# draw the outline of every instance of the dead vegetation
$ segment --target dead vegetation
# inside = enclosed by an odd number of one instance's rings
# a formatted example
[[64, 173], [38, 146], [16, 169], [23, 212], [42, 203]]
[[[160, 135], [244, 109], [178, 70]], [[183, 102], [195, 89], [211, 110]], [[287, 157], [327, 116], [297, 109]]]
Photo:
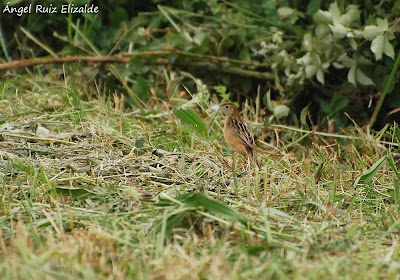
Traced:
[[[347, 135], [349, 142], [346, 146], [317, 140], [323, 136], [314, 133], [314, 145], [307, 147], [300, 142], [290, 143], [288, 139], [300, 138], [298, 131], [278, 129], [262, 131], [280, 136], [265, 144], [275, 145], [275, 150], [261, 153], [262, 169], [258, 171], [246, 169], [246, 160], [230, 156], [222, 139], [219, 123], [222, 116], [209, 114], [208, 107], [213, 102], [200, 93], [193, 94], [191, 101], [171, 99], [169, 106], [159, 103], [140, 112], [121, 112], [114, 109], [113, 104], [102, 97], [88, 101], [78, 98], [79, 88], [71, 84], [67, 89], [58, 83], [45, 86], [44, 80], [30, 81], [15, 78], [2, 83], [0, 107], [2, 114], [0, 152], [1, 195], [0, 220], [0, 274], [9, 279], [39, 278], [48, 279], [127, 279], [183, 279], [314, 278], [370, 278], [371, 274], [385, 278], [397, 276], [399, 219], [397, 190], [399, 181], [394, 171], [388, 166], [377, 171], [370, 182], [354, 186], [354, 181], [388, 151], [378, 140], [359, 132]], [[207, 135], [201, 135], [177, 119], [172, 112], [172, 107], [194, 107], [207, 124]], [[247, 121], [257, 120], [252, 111], [247, 111]]]

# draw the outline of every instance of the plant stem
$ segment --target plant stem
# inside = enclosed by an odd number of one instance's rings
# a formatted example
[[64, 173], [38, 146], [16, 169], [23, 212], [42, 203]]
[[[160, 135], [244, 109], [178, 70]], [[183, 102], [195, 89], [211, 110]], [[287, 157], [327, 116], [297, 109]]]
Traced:
[[385, 98], [389, 90], [392, 86], [394, 82], [394, 76], [397, 71], [400, 61], [400, 50], [399, 52], [396, 59], [396, 60], [394, 64], [388, 80], [385, 86], [384, 91], [379, 100], [377, 106], [376, 106], [370, 121], [368, 125], [371, 129], [374, 124], [376, 120], [378, 114], [383, 104]]

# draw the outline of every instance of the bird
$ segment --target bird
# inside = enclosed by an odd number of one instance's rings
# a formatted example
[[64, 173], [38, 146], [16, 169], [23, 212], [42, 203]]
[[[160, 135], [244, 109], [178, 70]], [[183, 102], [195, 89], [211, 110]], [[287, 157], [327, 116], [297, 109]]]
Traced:
[[214, 108], [223, 112], [226, 118], [225, 120], [223, 133], [226, 143], [236, 152], [248, 158], [252, 164], [259, 166], [254, 150], [255, 143], [254, 136], [250, 132], [244, 122], [237, 107], [232, 102], [227, 102], [215, 106]]

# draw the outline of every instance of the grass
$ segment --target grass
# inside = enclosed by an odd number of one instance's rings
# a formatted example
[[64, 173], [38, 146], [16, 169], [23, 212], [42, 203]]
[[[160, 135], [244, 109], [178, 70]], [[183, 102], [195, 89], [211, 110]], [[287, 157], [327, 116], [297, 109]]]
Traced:
[[[336, 279], [398, 279], [400, 252], [398, 235], [400, 227], [399, 201], [396, 196], [399, 180], [395, 169], [399, 162], [385, 163], [370, 172], [370, 167], [384, 156], [397, 159], [381, 142], [361, 131], [347, 132], [347, 145], [337, 145], [335, 138], [313, 134], [302, 141], [294, 142], [303, 135], [301, 131], [275, 128], [280, 137], [278, 143], [270, 144], [275, 154], [259, 152], [263, 168], [259, 171], [246, 170], [246, 161], [239, 157], [232, 163], [232, 157], [224, 154], [225, 146], [220, 129], [221, 117], [208, 110], [212, 102], [206, 89], [194, 94], [193, 109], [199, 113], [207, 126], [207, 133], [201, 136], [173, 115], [173, 109], [191, 103], [174, 95], [168, 101], [169, 105], [153, 100], [140, 111], [122, 112], [114, 109], [113, 101], [92, 80], [82, 77], [60, 81], [49, 75], [11, 76], [0, 84], [1, 139], [0, 146], [0, 260], [0, 274], [5, 279]], [[264, 138], [275, 139], [276, 134], [269, 128], [263, 128]], [[249, 106], [245, 110], [250, 122], [256, 118]], [[354, 181], [363, 174], [363, 181], [354, 187]], [[232, 164], [237, 168], [233, 177]]]

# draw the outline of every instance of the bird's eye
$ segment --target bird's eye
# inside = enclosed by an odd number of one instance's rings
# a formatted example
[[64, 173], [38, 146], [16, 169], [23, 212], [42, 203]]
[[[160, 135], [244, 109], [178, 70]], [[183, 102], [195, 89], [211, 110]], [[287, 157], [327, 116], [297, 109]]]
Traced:
[[227, 109], [230, 107], [227, 105], [224, 107]]

